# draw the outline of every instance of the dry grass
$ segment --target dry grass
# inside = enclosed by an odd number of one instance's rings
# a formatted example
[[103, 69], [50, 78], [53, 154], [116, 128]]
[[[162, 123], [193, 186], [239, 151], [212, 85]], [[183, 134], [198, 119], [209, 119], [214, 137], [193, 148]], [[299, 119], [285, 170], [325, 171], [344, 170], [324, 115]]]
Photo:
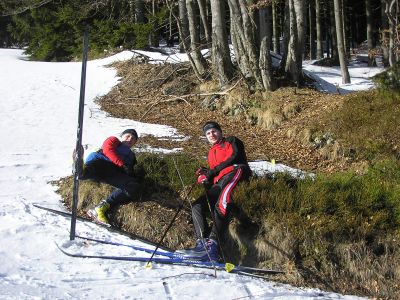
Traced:
[[[307, 128], [312, 128], [314, 120], [318, 119], [322, 112], [336, 108], [346, 96], [327, 95], [309, 89], [281, 88], [273, 92], [263, 92], [250, 93], [243, 81], [233, 82], [234, 88], [228, 91], [226, 95], [216, 95], [198, 96], [199, 93], [222, 92], [217, 89], [215, 82], [210, 81], [198, 86], [195, 77], [186, 66], [156, 65], [147, 65], [131, 61], [114, 65], [122, 78], [121, 83], [108, 94], [99, 100], [102, 109], [115, 116], [153, 123], [170, 125], [178, 129], [180, 133], [192, 137], [188, 141], [173, 142], [171, 148], [179, 147], [184, 149], [185, 153], [199, 157], [203, 156], [208, 147], [201, 137], [201, 127], [206, 121], [215, 120], [221, 124], [226, 135], [234, 134], [244, 141], [249, 159], [263, 159], [268, 160], [272, 158], [287, 165], [305, 170], [318, 170], [322, 172], [332, 172], [336, 170], [351, 167], [349, 163], [345, 165], [324, 159], [317, 150], [312, 147], [310, 143], [304, 143], [298, 134], [293, 134], [289, 138], [287, 132], [294, 132], [298, 133]], [[167, 94], [165, 87], [184, 86], [188, 94], [182, 99], [171, 94]], [[164, 146], [165, 141], [152, 139], [152, 147]], [[174, 91], [181, 95], [181, 91]]]
[[263, 128], [270, 130], [278, 128], [282, 123], [284, 118], [282, 114], [281, 113], [274, 110], [275, 109], [269, 109], [271, 110], [258, 111], [257, 113], [257, 117], [258, 121], [257, 124]]
[[[153, 194], [141, 199], [144, 202], [132, 203], [120, 206], [114, 211], [110, 212], [110, 221], [116, 227], [129, 233], [143, 237], [154, 242], [158, 242], [161, 238], [166, 228], [171, 221], [177, 210], [176, 198], [169, 197], [165, 195], [161, 199], [157, 194]], [[175, 249], [187, 247], [193, 245], [193, 230], [191, 224], [191, 217], [187, 207], [181, 210], [173, 226], [164, 240], [163, 245]], [[78, 214], [85, 216], [86, 211], [98, 204], [104, 197], [110, 194], [113, 188], [107, 185], [94, 182], [89, 180], [80, 182], [78, 210]], [[73, 177], [67, 177], [58, 182], [59, 192], [63, 199], [66, 206], [71, 208]]]

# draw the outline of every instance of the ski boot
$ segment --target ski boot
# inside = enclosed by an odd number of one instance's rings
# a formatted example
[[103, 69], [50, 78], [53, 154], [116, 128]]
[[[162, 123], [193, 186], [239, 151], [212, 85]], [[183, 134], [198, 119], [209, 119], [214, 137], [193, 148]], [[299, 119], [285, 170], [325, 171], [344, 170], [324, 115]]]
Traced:
[[179, 254], [184, 258], [203, 261], [217, 261], [219, 257], [218, 244], [212, 239], [197, 239], [195, 247], [183, 250], [181, 250], [175, 251]]
[[110, 204], [104, 200], [102, 201], [101, 201], [99, 205], [95, 206], [94, 208], [89, 210], [87, 213], [89, 216], [91, 218], [96, 222], [103, 224], [109, 225], [109, 221], [107, 215], [107, 214], [110, 209]]

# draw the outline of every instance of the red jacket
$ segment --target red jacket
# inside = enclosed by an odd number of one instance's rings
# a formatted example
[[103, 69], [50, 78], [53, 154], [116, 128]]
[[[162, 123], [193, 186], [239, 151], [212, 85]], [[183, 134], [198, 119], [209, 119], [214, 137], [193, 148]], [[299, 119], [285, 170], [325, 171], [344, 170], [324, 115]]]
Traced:
[[250, 173], [250, 169], [248, 166], [247, 156], [246, 155], [243, 142], [239, 139], [233, 136], [229, 137], [223, 138], [217, 143], [212, 146], [209, 151], [208, 156], [208, 162], [211, 172], [215, 174], [214, 179], [214, 183], [218, 182], [220, 178], [234, 170], [235, 165], [240, 165], [245, 166]]

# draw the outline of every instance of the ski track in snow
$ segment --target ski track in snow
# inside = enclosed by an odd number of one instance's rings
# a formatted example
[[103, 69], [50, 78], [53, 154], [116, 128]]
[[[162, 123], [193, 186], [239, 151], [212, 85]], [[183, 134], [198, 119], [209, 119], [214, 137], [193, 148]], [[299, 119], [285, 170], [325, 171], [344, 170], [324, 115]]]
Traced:
[[[213, 270], [201, 270], [190, 267], [155, 265], [151, 270], [146, 269], [143, 263], [71, 258], [61, 253], [55, 243], [78, 252], [112, 255], [143, 255], [143, 253], [128, 248], [84, 242], [80, 240], [69, 241], [70, 219], [37, 209], [31, 205], [37, 203], [61, 210], [60, 197], [49, 182], [70, 174], [71, 154], [75, 146], [78, 109], [81, 63], [75, 62], [61, 63], [29, 62], [20, 50], [0, 49], [0, 127], [2, 145], [0, 153], [0, 235], [2, 243], [0, 249], [0, 299], [194, 299], [358, 299], [353, 296], [344, 296], [312, 289], [301, 289], [253, 278], [219, 272], [217, 278], [212, 278]], [[147, 124], [123, 119], [111, 118], [94, 103], [94, 99], [108, 92], [118, 81], [115, 70], [104, 65], [119, 59], [127, 59], [132, 56], [132, 52], [123, 52], [110, 58], [88, 62], [83, 134], [83, 142], [88, 148], [87, 153], [96, 148], [107, 136], [117, 134], [126, 128], [133, 127], [141, 134], [151, 134], [161, 137], [182, 138], [174, 128], [156, 124]], [[123, 236], [112, 233], [93, 224], [77, 221], [76, 233], [126, 243], [143, 244]]]

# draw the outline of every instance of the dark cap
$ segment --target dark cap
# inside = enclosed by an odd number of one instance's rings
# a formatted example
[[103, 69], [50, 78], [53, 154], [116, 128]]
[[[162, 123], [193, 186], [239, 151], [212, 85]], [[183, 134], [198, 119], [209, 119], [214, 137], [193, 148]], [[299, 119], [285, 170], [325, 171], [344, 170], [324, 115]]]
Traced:
[[207, 122], [206, 122], [203, 127], [203, 132], [205, 135], [207, 131], [211, 129], [216, 129], [222, 132], [222, 130], [220, 126], [217, 122], [211, 121]]
[[131, 134], [136, 140], [138, 139], [138, 135], [135, 129], [128, 129], [124, 130], [121, 134], [122, 137], [125, 134]]

